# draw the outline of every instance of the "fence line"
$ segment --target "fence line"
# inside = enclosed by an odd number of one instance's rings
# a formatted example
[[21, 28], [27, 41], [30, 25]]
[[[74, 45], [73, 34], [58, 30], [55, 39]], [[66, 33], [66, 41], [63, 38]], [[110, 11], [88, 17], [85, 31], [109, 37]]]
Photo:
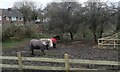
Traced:
[[[5, 59], [10, 60], [17, 60], [18, 61], [18, 65], [12, 64], [13, 65], [7, 64], [0, 64], [0, 67], [7, 68], [16, 68], [21, 71], [24, 69], [28, 69], [43, 70], [66, 70], [66, 72], [69, 72], [71, 70], [96, 70], [98, 69], [94, 69], [80, 68], [70, 68], [70, 64], [72, 63], [85, 64], [89, 64], [104, 65], [113, 65], [118, 66], [118, 62], [116, 61], [106, 61], [96, 60], [92, 60], [78, 59], [70, 59], [68, 58], [68, 54], [66, 54], [64, 55], [64, 59], [50, 58], [43, 58], [29, 57], [22, 57], [19, 51], [17, 54], [18, 57], [12, 56], [0, 56], [0, 59], [7, 60]], [[24, 61], [39, 61], [48, 62], [52, 62], [65, 63], [65, 67], [58, 67], [44, 66], [31, 66], [25, 65], [21, 62]]]
[[118, 41], [120, 41], [120, 39], [108, 39], [100, 38], [102, 39], [98, 39], [98, 47], [109, 46], [113, 46], [115, 49], [118, 45], [119, 47], [120, 45]]
[[[65, 67], [58, 67], [44, 66], [33, 66], [23, 65], [23, 69], [28, 69], [41, 70], [66, 70]], [[13, 68], [18, 69], [19, 67], [19, 65], [15, 65], [5, 64], [0, 64], [0, 67], [9, 68]], [[97, 70], [99, 69], [95, 69], [81, 68], [70, 68], [70, 70]]]
[[[118, 62], [116, 61], [107, 61], [97, 60], [93, 60], [79, 59], [69, 59], [69, 62], [72, 63], [86, 64], [91, 64], [104, 65], [118, 65]], [[45, 58], [39, 57], [41, 58], [31, 57], [22, 57], [22, 61], [37, 61], [50, 62], [54, 62], [65, 63], [64, 59], [50, 58]], [[13, 60], [18, 60], [18, 58], [13, 56], [0, 56], [0, 59], [4, 59]]]
[[113, 46], [115, 49], [118, 45], [119, 47], [120, 45], [119, 43], [120, 39], [118, 39], [118, 35], [120, 32], [116, 33], [110, 36], [106, 37], [105, 37], [98, 39], [98, 47], [109, 46]]

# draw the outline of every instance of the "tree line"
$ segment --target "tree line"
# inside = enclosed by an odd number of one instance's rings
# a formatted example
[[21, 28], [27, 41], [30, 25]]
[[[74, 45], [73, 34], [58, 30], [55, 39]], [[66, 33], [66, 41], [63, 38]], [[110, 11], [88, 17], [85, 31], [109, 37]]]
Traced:
[[24, 19], [24, 24], [26, 24], [26, 21], [33, 21], [37, 19], [38, 18], [40, 19], [42, 24], [48, 24], [48, 30], [54, 33], [57, 33], [62, 36], [63, 34], [68, 33], [70, 36], [71, 40], [73, 40], [76, 33], [77, 34], [80, 30], [83, 34], [83, 36], [85, 35], [84, 31], [85, 29], [89, 29], [91, 32], [94, 38], [94, 41], [97, 42], [97, 39], [102, 37], [103, 35], [103, 34], [107, 28], [115, 28], [114, 32], [118, 32], [120, 29], [120, 7], [118, 3], [100, 2], [86, 2], [82, 4], [76, 1], [74, 2], [62, 2], [56, 3], [58, 2], [53, 2], [49, 4], [43, 9], [41, 8], [43, 7], [37, 7], [37, 4], [33, 2], [17, 2], [15, 3], [13, 8], [17, 9], [23, 13]]

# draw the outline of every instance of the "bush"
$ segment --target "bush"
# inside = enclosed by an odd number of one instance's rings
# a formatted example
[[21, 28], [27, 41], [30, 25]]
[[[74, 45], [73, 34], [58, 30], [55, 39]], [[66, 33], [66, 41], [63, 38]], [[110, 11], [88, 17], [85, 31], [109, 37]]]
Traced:
[[8, 26], [3, 26], [2, 37], [2, 41], [4, 41], [8, 39], [15, 39], [20, 40], [27, 37], [36, 37], [37, 35], [37, 33], [32, 30], [31, 27], [31, 26], [18, 25], [12, 24]]

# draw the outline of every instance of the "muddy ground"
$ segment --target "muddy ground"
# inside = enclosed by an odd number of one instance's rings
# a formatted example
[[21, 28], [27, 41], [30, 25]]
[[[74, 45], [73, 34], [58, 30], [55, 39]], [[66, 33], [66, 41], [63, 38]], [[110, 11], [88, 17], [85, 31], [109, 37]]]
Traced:
[[[58, 44], [56, 49], [54, 49], [52, 48], [47, 51], [45, 51], [46, 55], [43, 56], [40, 50], [35, 50], [34, 53], [35, 51], [35, 56], [33, 57], [40, 57], [55, 58], [64, 58], [64, 54], [66, 53], [69, 54], [69, 58], [74, 59], [82, 59], [97, 60], [105, 60], [114, 61], [118, 61], [118, 51], [117, 49], [103, 48], [97, 48], [96, 44], [94, 42], [88, 41], [73, 41], [75, 42], [71, 42], [65, 43], [66, 44], [60, 43]], [[2, 50], [2, 55], [5, 56], [16, 56], [17, 51], [18, 52], [21, 52], [23, 57], [31, 57], [29, 50], [29, 42], [25, 42], [24, 44], [14, 48], [6, 48]], [[96, 69], [107, 69], [111, 70], [118, 69], [118, 67], [116, 66], [109, 66], [101, 65], [103, 66], [97, 65], [83, 65], [75, 64], [73, 65], [69, 65], [72, 67], [79, 67], [93, 69], [93, 68]], [[37, 62], [22, 62], [26, 65], [32, 65], [41, 66], [39, 65], [45, 66], [43, 65], [47, 66], [45, 65], [50, 66], [64, 66], [64, 64], [58, 63], [53, 63]], [[16, 63], [18, 62], [14, 61], [10, 61], [4, 60], [3, 63], [17, 64]], [[3, 69], [3, 72], [6, 72], [8, 69]], [[13, 72], [13, 69], [9, 69], [9, 71], [9, 72]], [[37, 72], [35, 71], [30, 71], [33, 72]], [[27, 72], [29, 71], [24, 71]]]

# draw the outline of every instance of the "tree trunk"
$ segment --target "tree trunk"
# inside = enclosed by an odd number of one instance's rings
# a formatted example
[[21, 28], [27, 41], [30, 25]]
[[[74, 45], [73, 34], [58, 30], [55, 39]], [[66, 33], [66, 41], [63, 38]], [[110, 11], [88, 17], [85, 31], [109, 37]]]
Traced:
[[23, 17], [23, 22], [26, 27], [26, 17]]
[[70, 33], [69, 31], [71, 40], [75, 39], [74, 38], [74, 35], [71, 31]]
[[102, 38], [103, 30], [103, 24], [100, 29], [98, 37], [101, 38]]
[[103, 31], [102, 33], [100, 30], [99, 37], [100, 38], [102, 38]]
[[96, 32], [93, 33], [94, 36], [94, 40], [97, 44], [97, 37]]

